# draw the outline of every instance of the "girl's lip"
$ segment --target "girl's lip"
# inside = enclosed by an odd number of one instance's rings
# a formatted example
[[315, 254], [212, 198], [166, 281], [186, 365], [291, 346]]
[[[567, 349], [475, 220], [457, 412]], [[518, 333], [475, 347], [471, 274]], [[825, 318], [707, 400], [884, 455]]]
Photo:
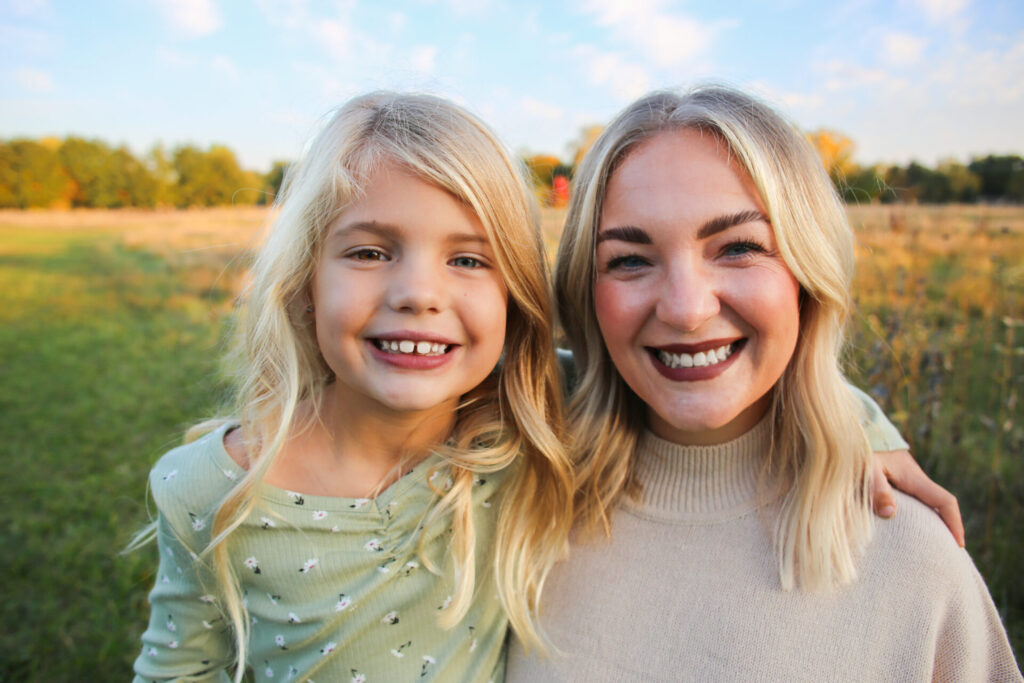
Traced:
[[425, 341], [448, 345], [449, 347], [458, 346], [458, 343], [450, 338], [436, 333], [425, 331], [399, 330], [377, 334], [370, 334], [365, 337], [370, 340], [397, 341], [409, 340], [414, 341]]
[[[442, 366], [450, 362], [459, 347], [455, 345], [449, 345], [445, 352], [437, 355], [428, 355], [397, 353], [384, 351], [377, 346], [376, 340], [385, 339], [392, 341], [411, 340], [411, 337], [376, 337], [367, 339], [366, 346], [373, 358], [394, 368], [406, 370], [431, 370]], [[419, 336], [416, 341], [433, 341]], [[446, 342], [435, 342], [442, 344]]]
[[673, 344], [645, 347], [651, 350], [677, 354], [682, 353], [692, 354], [722, 347], [723, 346], [735, 344], [745, 338], [743, 337], [732, 337], [709, 340], [697, 343], [687, 344]]

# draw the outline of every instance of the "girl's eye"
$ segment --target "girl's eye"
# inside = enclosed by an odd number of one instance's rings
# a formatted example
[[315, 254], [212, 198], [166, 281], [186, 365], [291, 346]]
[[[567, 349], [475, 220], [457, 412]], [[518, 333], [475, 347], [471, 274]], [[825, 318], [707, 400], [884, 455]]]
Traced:
[[383, 261], [388, 260], [387, 255], [379, 249], [371, 248], [362, 248], [350, 253], [349, 256], [357, 260], [366, 261], [373, 261], [371, 260]]
[[765, 253], [766, 249], [761, 245], [756, 242], [749, 240], [741, 240], [727, 244], [722, 250], [723, 256], [730, 257], [740, 257], [757, 253]]
[[477, 258], [470, 256], [456, 256], [449, 262], [454, 266], [460, 268], [474, 269], [484, 267], [484, 263]]
[[606, 265], [606, 270], [634, 270], [642, 267], [648, 265], [648, 261], [637, 254], [626, 254], [628, 255], [617, 256], [610, 259]]

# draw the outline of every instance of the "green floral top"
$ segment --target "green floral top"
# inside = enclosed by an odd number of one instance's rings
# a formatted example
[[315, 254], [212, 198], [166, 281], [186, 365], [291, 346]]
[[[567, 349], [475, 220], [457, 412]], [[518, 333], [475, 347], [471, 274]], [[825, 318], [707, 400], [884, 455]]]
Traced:
[[[504, 671], [504, 644], [507, 627], [489, 568], [499, 501], [494, 497], [505, 474], [478, 475], [473, 497], [477, 536], [477, 591], [468, 615], [451, 630], [443, 630], [436, 621], [451, 599], [453, 584], [447, 553], [451, 532], [446, 519], [421, 527], [437, 496], [430, 486], [441, 489], [450, 484], [447, 466], [434, 454], [372, 500], [309, 496], [264, 485], [255, 510], [229, 540], [232, 560], [251, 619], [248, 660], [257, 681], [501, 681]], [[233, 634], [220, 610], [220, 600], [207, 562], [196, 555], [209, 544], [213, 510], [243, 472], [222, 447], [227, 426], [164, 455], [152, 470], [149, 483], [158, 508], [159, 569], [150, 598], [152, 610], [141, 653], [135, 664], [136, 680], [226, 680], [233, 663]], [[441, 575], [433, 574], [427, 566], [442, 567]]]

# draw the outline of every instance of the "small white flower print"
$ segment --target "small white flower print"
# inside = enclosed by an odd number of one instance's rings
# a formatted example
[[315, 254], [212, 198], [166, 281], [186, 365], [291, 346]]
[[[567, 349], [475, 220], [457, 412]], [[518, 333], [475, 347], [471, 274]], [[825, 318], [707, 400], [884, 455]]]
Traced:
[[210, 622], [206, 620], [202, 620], [201, 624], [205, 629], [210, 630], [213, 628], [213, 624]]
[[331, 527], [330, 532], [333, 533], [339, 533], [341, 530], [339, 526], [335, 525]]
[[334, 651], [337, 647], [337, 643], [332, 641], [326, 644], [322, 649], [321, 647], [320, 653], [325, 656], [329, 654]]
[[264, 529], [276, 528], [276, 524], [274, 520], [264, 516], [260, 517], [261, 527]]
[[352, 674], [351, 683], [365, 683], [367, 677], [353, 668], [351, 671]]
[[312, 517], [314, 521], [324, 520], [328, 515], [327, 511], [322, 510], [312, 511]]
[[378, 573], [386, 574], [391, 571], [390, 566], [393, 563], [398, 559], [394, 557], [390, 557], [381, 564], [377, 569]]
[[168, 643], [168, 647], [171, 649], [177, 649], [179, 645], [178, 641], [174, 640], [173, 640]]
[[301, 623], [301, 619], [293, 612], [289, 612], [288, 617], [288, 623], [294, 624]]
[[407, 641], [407, 642], [390, 651], [393, 656], [397, 658], [402, 658], [405, 656], [403, 650], [404, 650], [411, 645], [411, 641]]
[[189, 516], [191, 519], [191, 525], [194, 531], [200, 531], [204, 529], [206, 525], [205, 521], [201, 518], [190, 512], [189, 511]]
[[339, 595], [339, 599], [335, 606], [335, 611], [339, 612], [343, 611], [351, 605], [352, 601], [350, 597], [343, 593]]
[[275, 644], [282, 650], [288, 650], [284, 636], [281, 634], [277, 634], [275, 637]]
[[244, 565], [251, 570], [256, 574], [261, 574], [261, 570], [258, 562], [255, 557], [251, 556], [244, 560]]
[[381, 620], [381, 622], [386, 624], [393, 625], [398, 623], [399, 619], [397, 611], [394, 610], [387, 613]]
[[176, 477], [178, 473], [178, 469], [173, 469], [162, 477], [163, 481], [167, 481], [172, 479]]
[[406, 563], [403, 568], [405, 576], [409, 576], [412, 572], [420, 567], [420, 565], [417, 561], [413, 560]]
[[265, 661], [266, 668], [265, 669], [265, 676], [268, 678], [272, 678], [274, 677], [274, 673], [273, 669], [269, 666], [269, 663]]
[[214, 596], [209, 594], [205, 594], [207, 595], [200, 596], [199, 599], [202, 603], [213, 604], [215, 600]]
[[162, 575], [161, 578], [161, 583], [165, 584], [169, 584], [170, 580], [168, 576], [166, 575]]
[[436, 609], [443, 610], [448, 608], [452, 601], [452, 596], [448, 595], [444, 600], [442, 604]]
[[298, 673], [298, 669], [293, 665], [289, 667], [288, 675], [286, 680], [293, 680]]
[[305, 501], [303, 495], [299, 493], [291, 491], [286, 491], [286, 494], [292, 498], [295, 505], [304, 505]]
[[146, 653], [148, 655], [146, 656], [154, 657], [158, 655], [158, 650], [154, 647], [149, 647]]
[[304, 563], [302, 568], [298, 569], [300, 573], [308, 573], [317, 566], [318, 562], [318, 558], [310, 558]]
[[364, 550], [372, 552], [383, 552], [383, 547], [379, 539], [374, 538], [364, 543]]
[[364, 498], [360, 498], [354, 500], [348, 507], [355, 510], [361, 509], [365, 507], [370, 503], [370, 499]]
[[226, 478], [232, 481], [237, 480], [238, 474], [232, 470], [226, 469], [222, 469], [222, 473], [224, 474]]
[[172, 615], [168, 615], [166, 622], [166, 628], [172, 632], [176, 632], [176, 626], [174, 623]]
[[279, 600], [281, 596], [279, 595], [267, 593], [268, 594], [266, 594], [269, 600], [272, 604], [277, 605]]
[[490, 500], [487, 500], [482, 502], [482, 507], [487, 508], [491, 508], [492, 505]]
[[422, 656], [423, 663], [422, 664], [420, 677], [425, 677], [427, 673], [430, 666], [436, 663], [436, 660], [432, 656], [426, 655]]

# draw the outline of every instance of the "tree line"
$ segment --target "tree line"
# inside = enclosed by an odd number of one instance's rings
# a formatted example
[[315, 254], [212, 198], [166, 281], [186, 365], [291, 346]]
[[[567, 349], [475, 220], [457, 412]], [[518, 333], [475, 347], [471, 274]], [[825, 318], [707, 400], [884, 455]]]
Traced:
[[159, 144], [139, 158], [126, 147], [113, 147], [102, 141], [69, 137], [62, 140], [54, 138], [0, 140], [0, 208], [42, 208], [203, 207], [227, 205], [256, 205], [270, 203], [280, 187], [286, 163], [276, 161], [266, 174], [242, 169], [233, 151], [223, 145], [212, 145], [205, 149], [192, 145], [180, 145], [169, 151]]
[[[271, 203], [282, 183], [288, 163], [277, 160], [266, 173], [242, 169], [233, 151], [224, 145], [212, 145], [205, 149], [192, 145], [180, 145], [169, 150], [158, 144], [139, 158], [124, 146], [114, 147], [100, 140], [69, 137], [62, 140], [57, 138], [0, 140], [0, 208], [41, 208], [202, 207], [232, 205], [261, 205]], [[849, 202], [967, 203], [978, 202], [1024, 202], [1024, 159], [1019, 155], [991, 155], [973, 158], [967, 165], [948, 159], [931, 168], [914, 161], [906, 165], [858, 165], [853, 160], [854, 143], [841, 134], [823, 129], [807, 134], [843, 198]], [[570, 148], [571, 160], [565, 161], [547, 153], [523, 157], [539, 200], [546, 206], [562, 207], [568, 202], [569, 185], [574, 169], [601, 130], [599, 126], [587, 126]]]

